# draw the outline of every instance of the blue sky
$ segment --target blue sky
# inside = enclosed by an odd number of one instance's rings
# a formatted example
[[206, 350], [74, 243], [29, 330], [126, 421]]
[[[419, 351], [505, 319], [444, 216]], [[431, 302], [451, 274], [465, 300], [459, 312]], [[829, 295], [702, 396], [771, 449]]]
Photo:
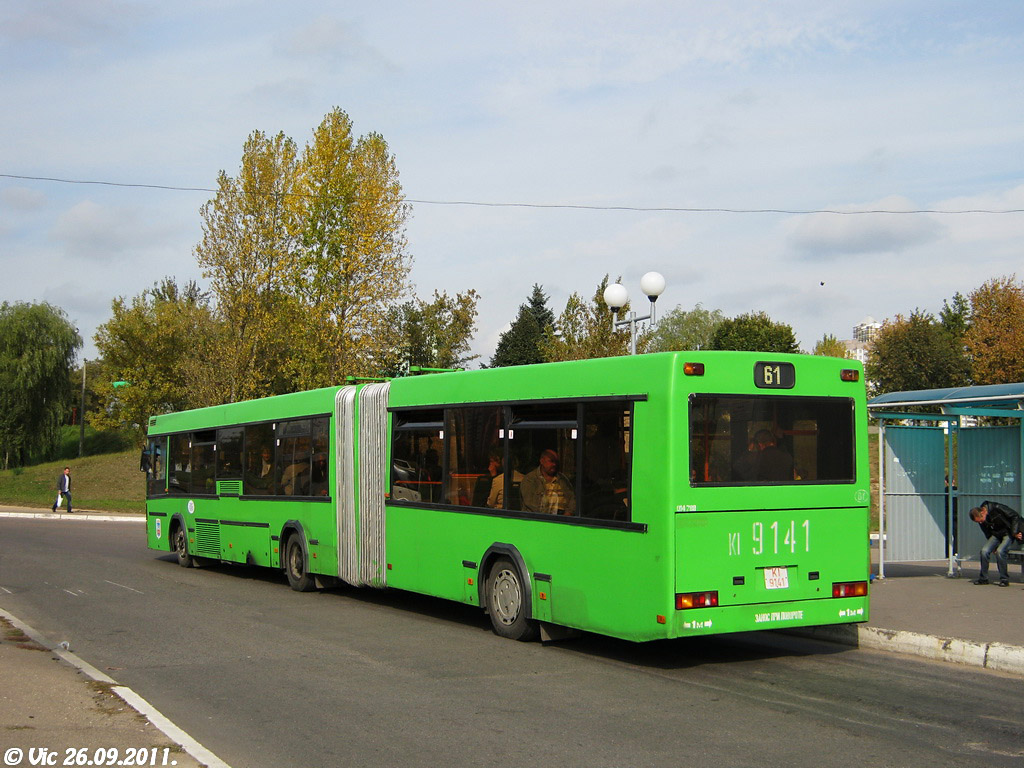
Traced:
[[[219, 170], [236, 173], [245, 137], [254, 130], [283, 131], [301, 144], [334, 105], [348, 112], [358, 133], [380, 132], [394, 154], [409, 199], [648, 208], [939, 211], [1024, 209], [1024, 9], [1019, 2], [904, 2], [518, 2], [505, 7], [477, 2], [303, 2], [276, 4], [231, 0], [165, 3], [112, 0], [0, 0], [0, 174], [190, 187], [213, 187]], [[452, 206], [415, 202], [407, 231], [417, 294], [474, 288], [482, 295], [475, 349], [485, 359], [535, 282], [543, 285], [557, 314], [573, 291], [589, 296], [604, 273], [619, 275], [635, 297], [644, 271], [661, 271], [669, 282], [658, 311], [701, 304], [730, 316], [757, 309], [791, 325], [807, 351], [825, 332], [843, 338], [868, 314], [879, 320], [920, 308], [935, 312], [957, 291], [968, 293], [989, 278], [1023, 272], [1024, 213], [834, 215]], [[200, 236], [199, 209], [210, 194], [0, 178], [0, 301], [46, 301], [62, 306], [86, 338], [85, 356], [96, 355], [91, 338], [116, 296], [134, 296], [165, 275], [202, 281], [192, 251]]]

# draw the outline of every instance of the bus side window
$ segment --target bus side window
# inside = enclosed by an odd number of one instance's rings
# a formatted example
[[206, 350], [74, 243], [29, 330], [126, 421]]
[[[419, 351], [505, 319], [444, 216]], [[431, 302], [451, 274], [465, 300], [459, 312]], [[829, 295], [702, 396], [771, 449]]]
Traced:
[[275, 491], [274, 476], [274, 431], [272, 423], [249, 424], [245, 428], [245, 449], [243, 485], [243, 493], [247, 495], [273, 495]]
[[631, 440], [632, 404], [628, 402], [586, 404], [584, 408], [583, 469], [581, 514], [586, 517], [624, 521], [630, 521]]
[[188, 433], [171, 435], [170, 439], [169, 468], [169, 487], [172, 493], [188, 493], [191, 485], [191, 462], [189, 442], [191, 437]]
[[440, 503], [442, 499], [441, 489], [444, 472], [442, 461], [445, 457], [444, 416], [443, 410], [433, 410], [403, 411], [396, 413], [393, 419], [394, 429], [392, 440], [392, 499], [415, 502]]
[[503, 452], [498, 436], [502, 421], [502, 408], [498, 406], [449, 408], [447, 412], [446, 429], [446, 449], [448, 453], [448, 469], [444, 494], [446, 503], [464, 506], [487, 507], [498, 507], [502, 506], [504, 477]]

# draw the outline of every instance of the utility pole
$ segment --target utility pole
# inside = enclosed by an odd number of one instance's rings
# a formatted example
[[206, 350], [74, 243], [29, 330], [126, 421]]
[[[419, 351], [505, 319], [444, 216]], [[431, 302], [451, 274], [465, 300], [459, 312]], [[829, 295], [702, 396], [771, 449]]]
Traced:
[[78, 454], [79, 458], [82, 458], [84, 451], [85, 408], [86, 367], [87, 359], [83, 358], [82, 369], [82, 378], [81, 399], [79, 416], [80, 430], [79, 450]]

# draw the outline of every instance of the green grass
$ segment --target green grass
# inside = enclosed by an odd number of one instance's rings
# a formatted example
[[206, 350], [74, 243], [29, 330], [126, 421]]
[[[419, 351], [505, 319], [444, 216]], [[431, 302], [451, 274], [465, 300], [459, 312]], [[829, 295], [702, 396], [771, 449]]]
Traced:
[[143, 514], [145, 510], [145, 475], [139, 471], [139, 455], [136, 450], [55, 461], [17, 469], [0, 471], [0, 505], [47, 509], [51, 508], [56, 495], [56, 481], [64, 466], [71, 467], [73, 505], [76, 510]]

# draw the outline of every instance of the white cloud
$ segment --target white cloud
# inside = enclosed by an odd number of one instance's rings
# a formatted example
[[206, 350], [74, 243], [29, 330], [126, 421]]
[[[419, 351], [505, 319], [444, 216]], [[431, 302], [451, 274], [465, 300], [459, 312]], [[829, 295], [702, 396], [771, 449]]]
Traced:
[[4, 206], [16, 211], [23, 212], [37, 211], [46, 205], [46, 195], [39, 189], [17, 186], [13, 186], [0, 189], [0, 202]]
[[[944, 234], [945, 228], [933, 215], [912, 212], [918, 209], [910, 200], [892, 195], [875, 203], [837, 206], [833, 209], [840, 213], [818, 213], [796, 217], [784, 225], [789, 244], [805, 258], [828, 260], [858, 254], [888, 254], [906, 251], [936, 241]], [[857, 211], [891, 211], [895, 213], [857, 213]]]

